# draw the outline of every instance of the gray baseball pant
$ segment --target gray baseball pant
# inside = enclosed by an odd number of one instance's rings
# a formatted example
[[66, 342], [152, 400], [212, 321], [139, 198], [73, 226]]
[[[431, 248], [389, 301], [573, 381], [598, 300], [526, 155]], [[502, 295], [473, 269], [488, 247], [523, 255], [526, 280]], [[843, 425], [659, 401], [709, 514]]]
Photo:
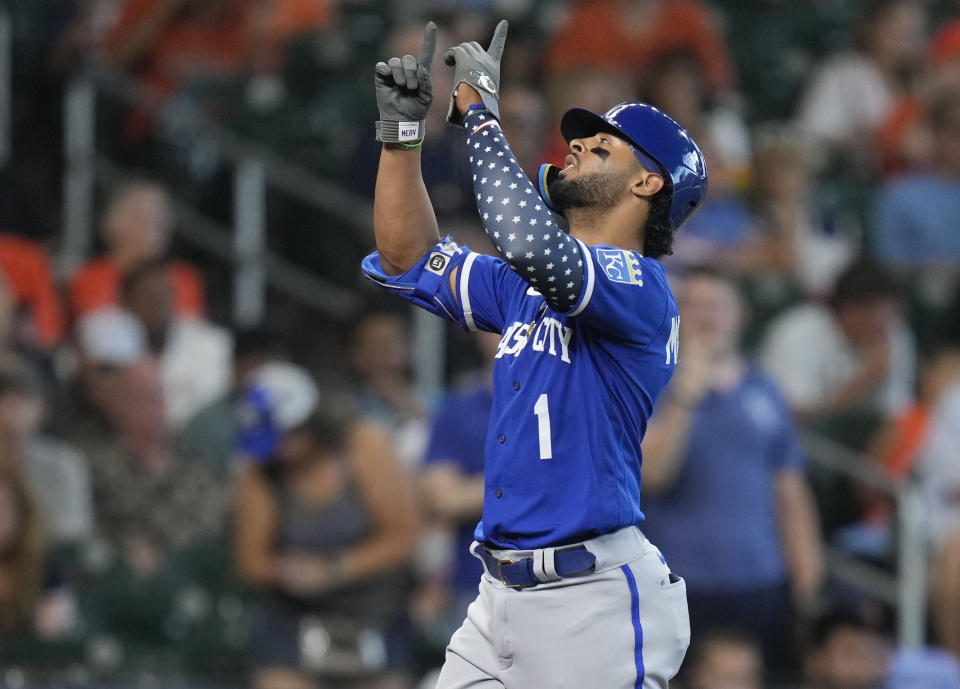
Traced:
[[[665, 689], [680, 666], [689, 643], [690, 631], [684, 580], [672, 575], [660, 551], [633, 526], [582, 543], [597, 557], [594, 573], [540, 584], [522, 589], [509, 588], [488, 571], [483, 574], [478, 597], [469, 607], [466, 619], [449, 643], [436, 689]], [[511, 559], [534, 555], [534, 551], [493, 551], [498, 558]], [[472, 551], [482, 546], [475, 542]]]

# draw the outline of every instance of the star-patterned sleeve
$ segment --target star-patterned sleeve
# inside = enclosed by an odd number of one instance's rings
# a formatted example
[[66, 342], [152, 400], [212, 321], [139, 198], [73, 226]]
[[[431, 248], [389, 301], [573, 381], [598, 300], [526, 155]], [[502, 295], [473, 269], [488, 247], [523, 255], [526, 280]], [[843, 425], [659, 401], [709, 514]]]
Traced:
[[523, 280], [541, 293], [554, 310], [567, 313], [577, 304], [584, 285], [584, 258], [587, 248], [558, 227], [551, 213], [518, 163], [497, 120], [483, 108], [469, 110], [464, 119], [470, 164], [476, 201], [485, 230], [500, 255]]

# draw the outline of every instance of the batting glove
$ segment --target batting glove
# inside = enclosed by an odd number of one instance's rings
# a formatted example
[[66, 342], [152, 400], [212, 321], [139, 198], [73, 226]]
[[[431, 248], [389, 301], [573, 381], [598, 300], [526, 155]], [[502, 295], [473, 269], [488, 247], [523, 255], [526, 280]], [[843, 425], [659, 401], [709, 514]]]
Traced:
[[475, 41], [466, 42], [448, 49], [444, 55], [445, 63], [454, 67], [454, 86], [446, 121], [458, 126], [463, 126], [462, 117], [455, 106], [456, 90], [461, 83], [466, 83], [478, 92], [487, 110], [499, 120], [500, 64], [507, 34], [508, 22], [502, 19], [497, 26], [489, 47], [486, 51]]
[[408, 55], [390, 58], [387, 62], [378, 62], [375, 67], [375, 91], [380, 118], [376, 123], [376, 140], [387, 143], [397, 143], [405, 147], [414, 148], [421, 144], [425, 133], [425, 118], [433, 99], [433, 86], [429, 75], [437, 40], [437, 27], [431, 20], [425, 27], [423, 40], [418, 58]]

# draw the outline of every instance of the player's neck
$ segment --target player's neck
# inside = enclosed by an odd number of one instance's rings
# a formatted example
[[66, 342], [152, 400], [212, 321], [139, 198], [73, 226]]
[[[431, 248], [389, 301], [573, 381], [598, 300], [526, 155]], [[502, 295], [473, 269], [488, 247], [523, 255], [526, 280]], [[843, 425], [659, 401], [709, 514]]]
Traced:
[[616, 246], [642, 253], [644, 241], [644, 231], [637, 229], [645, 224], [645, 218], [638, 218], [635, 209], [623, 205], [610, 209], [600, 210], [593, 208], [567, 208], [566, 215], [569, 225], [569, 233], [589, 246], [602, 244]]

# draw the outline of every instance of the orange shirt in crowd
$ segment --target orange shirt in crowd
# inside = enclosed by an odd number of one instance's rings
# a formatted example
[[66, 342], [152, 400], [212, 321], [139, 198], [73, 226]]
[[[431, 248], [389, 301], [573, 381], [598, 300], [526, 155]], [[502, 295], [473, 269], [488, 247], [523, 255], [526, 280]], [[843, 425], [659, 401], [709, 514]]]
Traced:
[[47, 251], [40, 245], [30, 240], [14, 235], [0, 234], [0, 269], [17, 305], [26, 308], [37, 346], [50, 349], [60, 343], [64, 334], [64, 320]]
[[[117, 266], [107, 257], [90, 260], [82, 266], [70, 282], [69, 290], [73, 317], [78, 318], [95, 309], [116, 304], [119, 299], [120, 284], [122, 276]], [[205, 311], [202, 280], [198, 272], [193, 266], [181, 261], [172, 261], [169, 268], [176, 312], [183, 316], [193, 316], [202, 315]]]
[[889, 476], [899, 481], [907, 477], [917, 461], [926, 438], [931, 412], [930, 405], [920, 402], [916, 402], [901, 413], [893, 422], [893, 430], [888, 444], [878, 458]]
[[[155, 30], [155, 34], [144, 38], [141, 53], [130, 66], [146, 83], [164, 95], [177, 88], [186, 75], [207, 73], [226, 74], [238, 71], [242, 65], [248, 49], [250, 29], [250, 14], [253, 4], [250, 0], [239, 0], [230, 3], [221, 16], [213, 20], [201, 21], [184, 6], [173, 11], [173, 16]], [[105, 40], [105, 48], [108, 56], [115, 57], [127, 41], [154, 23], [152, 19], [169, 0], [128, 0]]]
[[622, 0], [588, 0], [574, 6], [568, 19], [551, 40], [545, 64], [552, 75], [585, 66], [610, 67], [640, 74], [660, 57], [673, 52], [687, 51], [697, 59], [711, 88], [717, 90], [728, 88], [734, 83], [733, 69], [722, 38], [707, 8], [690, 0], [662, 0], [652, 12], [649, 23], [639, 30], [626, 24]]
[[916, 97], [908, 96], [896, 101], [882, 122], [876, 138], [880, 159], [881, 172], [885, 176], [892, 176], [922, 167], [929, 162], [929, 151], [917, 137], [922, 136], [927, 117], [926, 105]]
[[[875, 450], [880, 466], [888, 477], [899, 483], [909, 476], [920, 457], [926, 438], [931, 415], [931, 407], [927, 403], [916, 401], [894, 419]], [[888, 498], [873, 495], [867, 502], [864, 518], [867, 523], [885, 524], [889, 522], [891, 515]]]
[[297, 33], [319, 30], [327, 26], [333, 21], [335, 8], [330, 0], [273, 0], [265, 24], [269, 38], [276, 41], [281, 41]]
[[[271, 60], [279, 42], [298, 32], [321, 29], [332, 21], [334, 8], [330, 0], [278, 0], [264, 5], [254, 0], [216, 0], [223, 8], [203, 15], [203, 11], [188, 12], [182, 7], [139, 46], [142, 53], [130, 67], [149, 85], [162, 95], [177, 89], [185, 79], [195, 76], [227, 76], [239, 73], [251, 59]], [[104, 45], [106, 55], [115, 59], [127, 41], [145, 27], [149, 27], [161, 7], [172, 0], [127, 0], [118, 19], [107, 35]]]

